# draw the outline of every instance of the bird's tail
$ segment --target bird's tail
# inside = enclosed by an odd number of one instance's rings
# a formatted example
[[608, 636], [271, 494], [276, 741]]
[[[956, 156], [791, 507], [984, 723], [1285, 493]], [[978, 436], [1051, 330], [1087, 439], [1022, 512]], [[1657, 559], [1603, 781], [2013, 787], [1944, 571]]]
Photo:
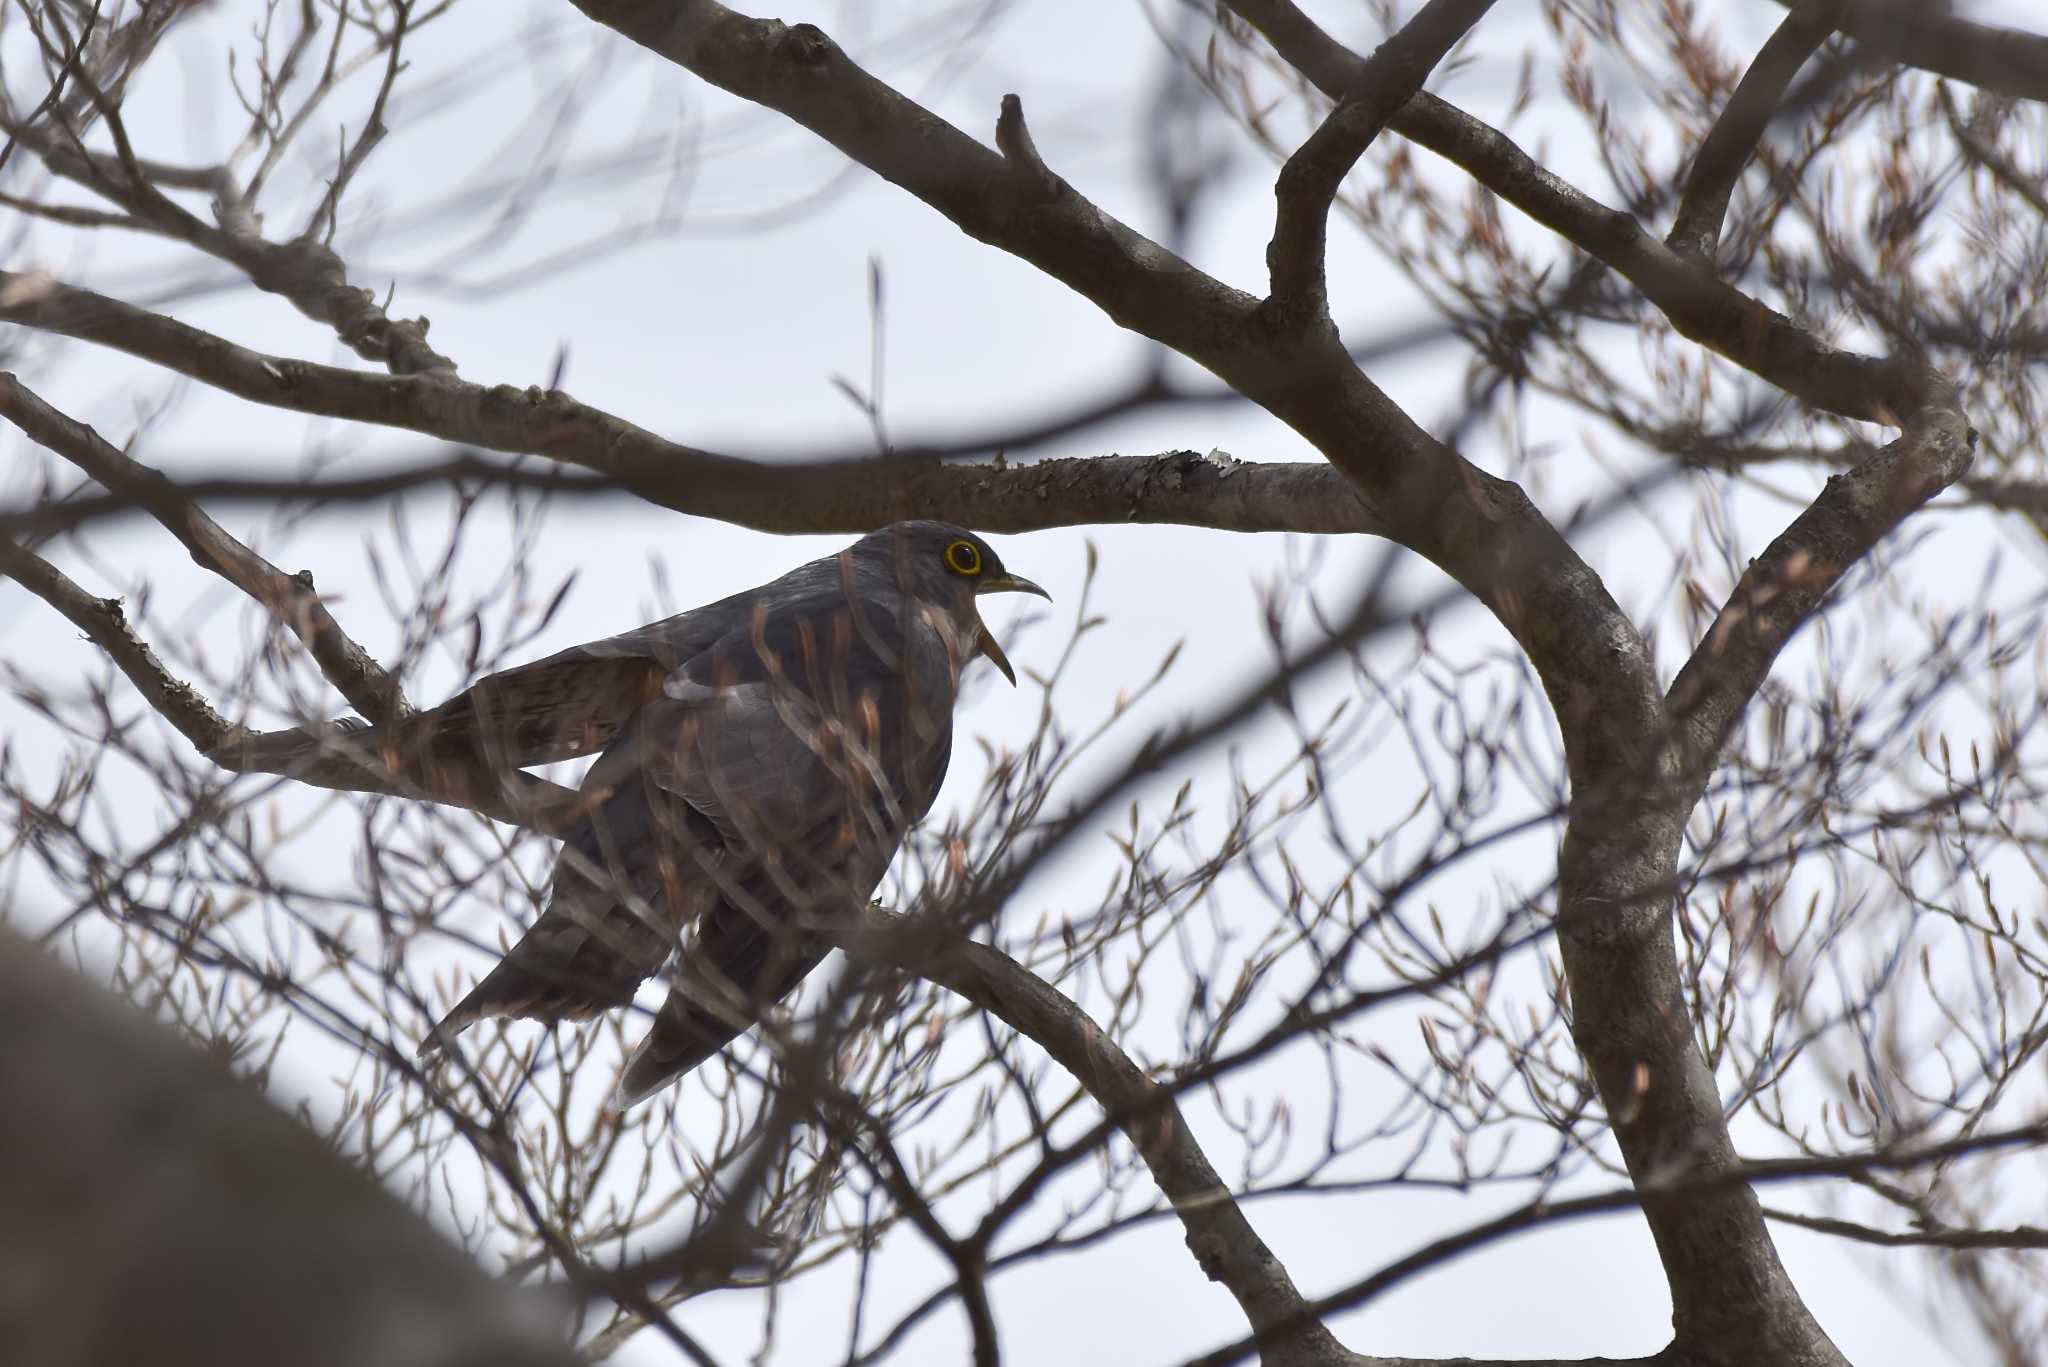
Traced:
[[486, 1017], [536, 1018], [551, 1021], [586, 1019], [631, 1002], [638, 987], [673, 952], [677, 929], [663, 885], [647, 797], [639, 785], [628, 785], [568, 836], [557, 863], [548, 908], [494, 968], [442, 1018], [420, 1047], [421, 1060], [431, 1061], [446, 1052], [455, 1036]]
[[674, 984], [648, 1032], [630, 1056], [610, 1104], [622, 1112], [672, 1082], [722, 1050], [790, 992], [823, 960], [826, 948], [796, 933], [766, 926], [753, 915], [722, 904], [700, 924], [698, 935], [679, 961]]

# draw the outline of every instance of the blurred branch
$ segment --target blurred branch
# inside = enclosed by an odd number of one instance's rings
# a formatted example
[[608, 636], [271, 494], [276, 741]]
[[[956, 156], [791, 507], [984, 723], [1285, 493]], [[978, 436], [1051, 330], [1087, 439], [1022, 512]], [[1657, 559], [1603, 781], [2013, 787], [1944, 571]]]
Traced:
[[1921, 1247], [1962, 1250], [1973, 1249], [2048, 1249], [2048, 1227], [2018, 1226], [2005, 1229], [1934, 1229], [1899, 1231], [1880, 1230], [1866, 1225], [1765, 1206], [1765, 1215], [1772, 1220], [1853, 1241], [1891, 1247]]
[[[1929, 5], [1920, 0], [1856, 0], [1840, 18], [1838, 27], [1872, 52], [1892, 62], [1932, 72], [2011, 97], [2048, 102], [2048, 35], [1976, 23], [1951, 15], [1945, 5]], [[1791, 8], [1797, 0], [1776, 0]]]
[[285, 1359], [311, 1367], [377, 1362], [387, 1367], [450, 1367], [487, 1361], [507, 1367], [567, 1367], [576, 1362], [543, 1298], [495, 1283], [368, 1177], [246, 1085], [126, 1005], [118, 1005], [0, 927], [0, 1085], [14, 1116], [0, 1131], [0, 1260], [10, 1269], [9, 1356], [48, 1367], [143, 1361], [177, 1367]]

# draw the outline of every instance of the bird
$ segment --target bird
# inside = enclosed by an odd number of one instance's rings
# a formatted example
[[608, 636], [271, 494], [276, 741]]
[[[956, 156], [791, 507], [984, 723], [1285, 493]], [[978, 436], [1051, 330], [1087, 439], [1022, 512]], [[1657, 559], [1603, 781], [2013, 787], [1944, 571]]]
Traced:
[[947, 771], [961, 675], [975, 656], [986, 657], [1015, 686], [1015, 670], [979, 615], [978, 599], [994, 593], [1050, 594], [1006, 569], [996, 551], [972, 531], [941, 521], [897, 522], [770, 582], [676, 616], [489, 677], [395, 732], [366, 737], [372, 747], [434, 755], [464, 752], [500, 765], [537, 763], [598, 749], [550, 876], [548, 901], [536, 922], [426, 1036], [420, 1058], [437, 1061], [462, 1031], [488, 1017], [582, 1020], [631, 1003], [640, 984], [673, 960], [671, 990], [626, 1064], [611, 1103], [623, 1112], [726, 1048], [822, 961], [827, 947], [808, 927], [866, 904], [910, 828], [928, 813]]

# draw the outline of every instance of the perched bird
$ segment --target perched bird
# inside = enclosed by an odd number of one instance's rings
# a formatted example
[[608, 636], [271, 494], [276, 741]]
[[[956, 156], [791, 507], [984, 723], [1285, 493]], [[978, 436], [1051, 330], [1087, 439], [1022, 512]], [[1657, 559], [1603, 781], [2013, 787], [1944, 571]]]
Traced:
[[1015, 673], [977, 611], [982, 594], [1046, 591], [1010, 573], [981, 538], [944, 522], [896, 523], [769, 583], [675, 617], [494, 676], [408, 724], [402, 743], [425, 752], [469, 749], [499, 764], [527, 764], [605, 747], [581, 784], [582, 816], [566, 833], [543, 914], [488, 975], [443, 1018], [420, 1052], [428, 1059], [482, 1017], [582, 1019], [631, 1002], [637, 986], [675, 956], [672, 990], [627, 1065], [614, 1100], [620, 1108], [641, 1100], [721, 1050], [820, 963], [826, 948], [805, 926], [865, 904], [912, 825], [928, 812], [947, 770], [959, 678], [975, 654], [985, 655], [1015, 684]]

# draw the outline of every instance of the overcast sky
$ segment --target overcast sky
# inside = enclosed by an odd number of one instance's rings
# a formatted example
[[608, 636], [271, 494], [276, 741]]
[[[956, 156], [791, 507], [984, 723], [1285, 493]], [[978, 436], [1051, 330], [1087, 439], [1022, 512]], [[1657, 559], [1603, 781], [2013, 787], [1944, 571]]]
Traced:
[[[871, 259], [884, 279], [886, 424], [901, 443], [1023, 422], [1114, 388], [1146, 362], [1145, 344], [1031, 268], [983, 245], [810, 139], [642, 55], [558, 3], [469, 3], [419, 39], [414, 68], [472, 78], [480, 45], [517, 70], [477, 98], [436, 109], [427, 80], [404, 86], [387, 120], [395, 129], [351, 199], [338, 244], [361, 283], [398, 288], [393, 314], [432, 316], [432, 342], [476, 382], [543, 385], [566, 354], [564, 389], [664, 436], [739, 455], [872, 448], [872, 429], [832, 379], [869, 383]], [[881, 51], [880, 72], [986, 141], [1002, 93], [1021, 92], [1039, 146], [1059, 174], [1143, 231], [1164, 232], [1134, 135], [1163, 69], [1141, 8], [1098, 0], [1031, 0], [1004, 6], [963, 42], [893, 33], [898, 8], [785, 3], [779, 17], [818, 21], [858, 55]], [[1115, 627], [1082, 656], [1061, 705], [1102, 706], [1178, 642], [1186, 647], [1154, 718], [1188, 715], [1261, 669], [1258, 589], [1304, 564], [1339, 604], [1378, 550], [1371, 544], [1113, 526], [1000, 538], [1004, 559], [1072, 609], [1090, 539], [1101, 553], [1101, 607]], [[1333, 1327], [1360, 1352], [1522, 1356], [1651, 1353], [1670, 1337], [1664, 1281], [1641, 1221], [1620, 1215], [1521, 1236], [1425, 1276]], [[1225, 1291], [1203, 1280], [1169, 1221], [994, 1282], [1004, 1346], [1014, 1362], [1171, 1362], [1243, 1332]], [[576, 573], [574, 595], [530, 653], [537, 656], [769, 578], [847, 538], [776, 538], [613, 500], [555, 507], [532, 554], [541, 583]], [[139, 412], [175, 397], [137, 455], [171, 468], [290, 468], [315, 443], [348, 453], [337, 473], [425, 451], [404, 434], [364, 434], [190, 392], [105, 353], [76, 348], [33, 380], [48, 399], [122, 442]], [[515, 171], [539, 146], [524, 114], [567, 79], [591, 90], [584, 147], [685, 126], [701, 152], [678, 179], [622, 175], [596, 191], [562, 188], [508, 241], [460, 218], [404, 232], [408, 210], [471, 179]], [[1248, 1213], [1307, 1292], [1326, 1291], [1511, 1201], [1498, 1192], [1465, 1198], [1414, 1194], [1261, 1203]], [[1850, 1359], [1866, 1367], [1967, 1361], [1877, 1269], [1917, 1286], [1917, 1254], [1873, 1255], [1780, 1226], [1773, 1233], [1808, 1304]], [[241, 117], [221, 83], [223, 45], [248, 27], [247, 6], [221, 2], [182, 28], [156, 78], [133, 96], [155, 156], [212, 162], [233, 139]], [[280, 532], [240, 507], [221, 519], [291, 569], [311, 567], [345, 625], [386, 658], [399, 642], [365, 571], [364, 543], [390, 534], [375, 509], [316, 516]], [[98, 563], [67, 561], [98, 592], [127, 592], [145, 574], [154, 584], [153, 620], [232, 639], [247, 610], [143, 525], [94, 534]], [[1313, 460], [1298, 436], [1242, 406], [1140, 412], [1035, 454], [1223, 450], [1245, 460]], [[1230, 165], [1203, 203], [1189, 251], [1212, 274], [1258, 290], [1271, 211], [1271, 166], [1217, 122], [1201, 135]], [[1555, 450], [1530, 492], [1558, 520], [1643, 459], [1610, 443], [1594, 458], [1577, 418], [1535, 402], [1523, 409], [1522, 441]], [[1574, 539], [1639, 619], [1664, 610], [1669, 584], [1631, 570], [1668, 561], [1657, 519], [1684, 530], [1693, 506], [1682, 496]], [[1429, 315], [1403, 282], [1348, 232], [1335, 238], [1331, 297], [1349, 342], [1397, 336]], [[274, 299], [240, 289], [173, 304], [177, 316], [262, 350], [355, 365], [328, 334]], [[66, 673], [97, 667], [91, 651], [41, 603], [0, 588], [0, 648], [18, 667]], [[1532, 6], [1503, 4], [1484, 28], [1476, 62], [1436, 89], [1485, 118], [1501, 113]], [[1371, 367], [1372, 376], [1426, 426], [1456, 416], [1465, 354], [1436, 344]], [[844, 1281], [804, 1281], [784, 1304], [772, 1362], [811, 1363], [844, 1350]], [[140, 302], [164, 283], [155, 251], [107, 241], [88, 260], [57, 256], [34, 264]], [[759, 1341], [759, 1300], [730, 1292], [690, 1304], [682, 1322], [739, 1361]], [[1557, 92], [1545, 89], [1517, 136], [1603, 191]], [[1018, 734], [1029, 705], [983, 676], [962, 713], [962, 733]], [[907, 1304], [943, 1279], [934, 1260], [902, 1239], [879, 1275], [883, 1302]], [[536, 270], [551, 254], [640, 219], [657, 203], [669, 212], [659, 232], [570, 266]], [[1395, 746], [1358, 779], [1360, 801], [1401, 805], [1425, 778]], [[1448, 654], [1479, 662], [1506, 650], [1508, 638], [1482, 612], [1447, 615]], [[1782, 504], [1742, 497], [1735, 541], [1752, 554], [1787, 516]], [[1727, 4], [1729, 32], [1753, 47], [1783, 12], [1772, 4]], [[1466, 894], [1499, 904], [1506, 874], [1489, 867], [1432, 894], [1446, 908]], [[20, 752], [58, 754], [62, 741], [10, 706], [4, 730]], [[952, 1361], [959, 1325], [940, 1315], [904, 1361]], [[1280, 1060], [1260, 1091], [1326, 1085], [1315, 1057]], [[1060, 637], [1055, 617], [1011, 647], [1019, 666], [1043, 665]], [[447, 654], [409, 681], [424, 702], [461, 682]], [[1396, 584], [1417, 602], [1444, 582], [1411, 556]], [[9, 432], [0, 493], [25, 488], [26, 447]], [[1364, 44], [1373, 36], [1347, 5], [1319, 5], [1334, 29]], [[1484, 427], [1465, 453], [1499, 470], [1501, 428]], [[1982, 17], [2042, 28], [2026, 3], [1974, 7]], [[1368, 1024], [1412, 1049], [1413, 1020], [1397, 1009]], [[670, 1362], [668, 1349], [644, 1334], [618, 1361]], [[431, 494], [412, 501], [424, 524], [441, 515]], [[322, 1070], [308, 1067], [296, 1084], [317, 1094]], [[476, 575], [491, 571], [487, 541], [474, 549]], [[1200, 760], [1212, 781], [1225, 772], [1221, 753]], [[2032, 547], [2012, 563], [2038, 574]]]

